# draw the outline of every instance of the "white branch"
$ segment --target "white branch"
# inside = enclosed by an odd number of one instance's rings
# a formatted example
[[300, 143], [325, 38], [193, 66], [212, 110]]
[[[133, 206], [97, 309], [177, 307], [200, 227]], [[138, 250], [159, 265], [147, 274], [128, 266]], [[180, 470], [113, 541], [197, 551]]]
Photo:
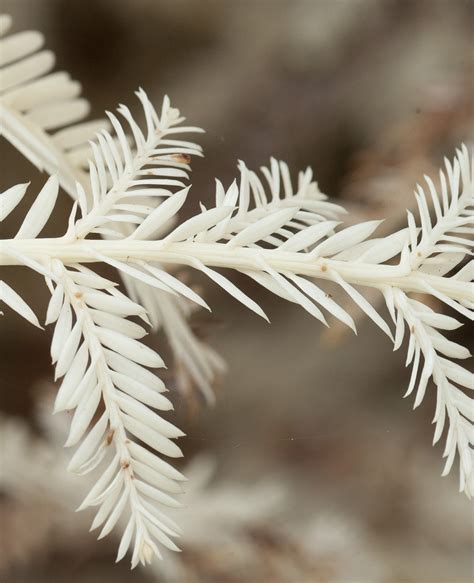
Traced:
[[[188, 242], [170, 244], [162, 251], [161, 241], [142, 241], [126, 240], [112, 241], [94, 240], [67, 242], [61, 238], [56, 239], [4, 240], [5, 247], [16, 251], [23, 256], [42, 262], [55, 258], [66, 264], [97, 263], [96, 255], [100, 254], [109, 258], [132, 264], [142, 261], [193, 266], [193, 261], [197, 259], [205, 265], [239, 270], [262, 271], [262, 261], [279, 272], [288, 272], [319, 279], [332, 280], [331, 272], [335, 272], [342, 276], [347, 282], [381, 289], [385, 285], [396, 287], [408, 292], [428, 293], [431, 287], [459, 301], [471, 299], [474, 287], [471, 283], [411, 270], [409, 265], [381, 265], [333, 260], [324, 258], [312, 259], [300, 253], [251, 248], [230, 248], [224, 244], [216, 243], [211, 244]], [[0, 265], [21, 265], [22, 261], [0, 249]]]

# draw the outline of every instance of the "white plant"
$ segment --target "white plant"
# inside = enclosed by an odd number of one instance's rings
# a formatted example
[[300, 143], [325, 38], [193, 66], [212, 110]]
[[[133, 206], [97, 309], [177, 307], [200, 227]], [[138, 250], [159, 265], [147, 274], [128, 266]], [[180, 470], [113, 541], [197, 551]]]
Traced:
[[[68, 468], [79, 475], [104, 468], [80, 508], [98, 506], [93, 528], [102, 527], [99, 538], [108, 534], [120, 519], [125, 522], [117, 559], [132, 549], [132, 567], [160, 556], [159, 543], [175, 551], [178, 528], [161, 510], [161, 506], [177, 506], [183, 476], [161, 457], [178, 457], [182, 453], [173, 440], [184, 434], [158, 413], [172, 408], [161, 379], [149, 370], [165, 366], [160, 356], [140, 341], [148, 333], [142, 323], [163, 324], [176, 352], [208, 399], [212, 400], [211, 382], [223, 364], [214, 352], [189, 334], [186, 319], [188, 301], [207, 308], [205, 301], [169, 271], [185, 265], [199, 271], [260, 316], [267, 318], [261, 307], [215, 267], [243, 273], [274, 294], [297, 304], [327, 326], [324, 310], [356, 331], [352, 317], [320, 287], [326, 280], [339, 285], [399, 349], [406, 329], [409, 336], [407, 363], [413, 366], [407, 395], [415, 391], [415, 407], [422, 402], [430, 378], [437, 388], [435, 443], [447, 426], [445, 475], [459, 454], [460, 489], [471, 497], [474, 491], [473, 454], [473, 402], [463, 389], [473, 389], [473, 376], [453, 359], [467, 359], [469, 350], [445, 337], [440, 331], [458, 328], [462, 323], [429, 307], [433, 299], [471, 320], [473, 303], [472, 252], [474, 171], [472, 159], [464, 145], [440, 173], [440, 189], [426, 176], [427, 187], [416, 189], [420, 223], [409, 212], [407, 228], [383, 238], [371, 238], [380, 221], [368, 221], [342, 229], [339, 222], [344, 210], [320, 192], [309, 168], [292, 181], [287, 165], [272, 159], [260, 176], [239, 162], [239, 179], [226, 188], [217, 180], [214, 206], [179, 224], [177, 214], [189, 195], [188, 173], [190, 157], [202, 153], [198, 144], [175, 138], [175, 134], [200, 130], [181, 126], [182, 119], [166, 97], [159, 115], [142, 90], [137, 92], [147, 123], [143, 131], [124, 105], [117, 109], [122, 119], [109, 113], [110, 126], [82, 124], [48, 134], [51, 129], [72, 123], [85, 115], [84, 102], [76, 98], [79, 88], [64, 74], [46, 75], [53, 63], [48, 53], [33, 54], [42, 42], [37, 33], [19, 33], [0, 41], [2, 134], [29, 159], [52, 175], [32, 204], [15, 238], [1, 240], [0, 265], [25, 265], [43, 277], [51, 293], [45, 324], [55, 324], [51, 347], [56, 378], [63, 378], [54, 411], [74, 410], [66, 446], [77, 446]], [[75, 199], [63, 237], [38, 238], [56, 203], [60, 185]], [[31, 323], [41, 325], [33, 311], [10, 286], [2, 282], [3, 301]], [[387, 322], [354, 286], [377, 289], [383, 296], [394, 325], [394, 334]], [[28, 184], [18, 184], [1, 194], [1, 220], [5, 219], [26, 194]], [[120, 292], [115, 281], [103, 278], [90, 268], [95, 264], [112, 266], [123, 276], [128, 294]], [[3, 18], [0, 27], [5, 32], [9, 21]], [[94, 142], [87, 143], [100, 126]]]
[[[2, 443], [2, 471], [0, 475], [0, 488], [3, 494], [20, 503], [28, 514], [34, 508], [47, 517], [53, 516], [60, 539], [83, 539], [87, 529], [88, 516], [71, 514], [71, 509], [93, 484], [95, 475], [90, 473], [82, 482], [66, 471], [67, 453], [60, 449], [67, 432], [68, 416], [45, 417], [46, 409], [49, 414], [50, 399], [43, 396], [36, 404], [36, 418], [46, 436], [42, 438], [33, 435], [27, 424], [15, 419], [0, 417], [0, 439]], [[261, 483], [244, 485], [222, 480], [212, 484], [216, 468], [215, 460], [210, 456], [200, 454], [188, 463], [185, 469], [191, 483], [183, 498], [187, 510], [181, 518], [182, 543], [194, 553], [219, 552], [232, 548], [232, 558], [242, 557], [241, 563], [247, 563], [259, 554], [249, 536], [250, 530], [267, 525], [274, 525], [281, 511], [287, 491], [281, 480], [265, 477]], [[157, 575], [157, 580], [184, 581], [194, 580], [197, 576], [190, 573], [190, 567], [181, 560], [181, 556], [173, 553], [164, 563], [155, 562], [146, 569]], [[177, 517], [181, 509], [172, 509], [172, 513]], [[120, 541], [120, 532], [112, 532], [114, 536]]]

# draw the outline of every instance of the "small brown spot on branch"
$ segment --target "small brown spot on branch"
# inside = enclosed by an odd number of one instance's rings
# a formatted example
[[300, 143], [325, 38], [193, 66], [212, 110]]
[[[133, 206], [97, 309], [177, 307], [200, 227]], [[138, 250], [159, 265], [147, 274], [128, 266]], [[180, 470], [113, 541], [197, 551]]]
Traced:
[[323, 272], [327, 271], [328, 268], [326, 264], [322, 264], [321, 267], [321, 271]]
[[191, 161], [191, 156], [187, 154], [177, 154], [172, 156], [174, 160], [180, 163], [189, 164]]
[[111, 429], [107, 435], [106, 441], [107, 445], [110, 445], [113, 439], [115, 431], [114, 429]]

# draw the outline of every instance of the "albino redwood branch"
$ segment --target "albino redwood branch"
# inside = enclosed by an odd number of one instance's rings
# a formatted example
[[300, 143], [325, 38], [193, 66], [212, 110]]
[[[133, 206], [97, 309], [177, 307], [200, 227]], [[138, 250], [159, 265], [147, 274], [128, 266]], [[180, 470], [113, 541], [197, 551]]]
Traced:
[[21, 261], [8, 253], [8, 248], [41, 263], [46, 263], [55, 258], [66, 264], [82, 263], [98, 263], [95, 253], [124, 262], [146, 261], [177, 265], [193, 265], [193, 260], [198, 260], [207, 266], [229, 268], [240, 270], [262, 271], [262, 262], [280, 272], [287, 272], [327, 280], [333, 279], [331, 273], [336, 272], [350, 283], [379, 288], [386, 286], [396, 287], [406, 292], [427, 293], [426, 286], [430, 286], [454, 299], [463, 299], [473, 293], [474, 284], [411, 270], [403, 265], [377, 265], [358, 262], [338, 261], [324, 258], [312, 259], [300, 253], [251, 248], [230, 248], [224, 244], [216, 243], [209, 244], [192, 242], [170, 243], [163, 250], [163, 244], [159, 241], [120, 240], [116, 241], [96, 240], [77, 240], [73, 242], [67, 242], [62, 238], [21, 240], [11, 239], [2, 241], [0, 251], [0, 265], [22, 265]]

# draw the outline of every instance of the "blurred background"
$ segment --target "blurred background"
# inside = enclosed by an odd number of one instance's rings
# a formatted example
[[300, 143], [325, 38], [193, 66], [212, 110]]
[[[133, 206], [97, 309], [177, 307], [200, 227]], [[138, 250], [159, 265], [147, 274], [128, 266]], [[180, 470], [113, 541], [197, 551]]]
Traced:
[[[7, 422], [2, 446], [4, 462], [25, 466], [25, 483], [16, 492], [4, 487], [1, 496], [0, 580], [6, 583], [166, 582], [189, 583], [437, 582], [454, 583], [473, 581], [473, 527], [468, 499], [457, 493], [457, 473], [441, 479], [441, 447], [431, 448], [434, 390], [414, 413], [411, 400], [402, 400], [408, 380], [403, 350], [393, 354], [390, 342], [357, 312], [359, 337], [334, 325], [329, 332], [299, 309], [269, 296], [245, 280], [238, 283], [264, 307], [272, 322], [271, 327], [204, 281], [204, 293], [213, 315], [194, 314], [193, 325], [225, 358], [230, 369], [216, 388], [218, 404], [210, 410], [174, 393], [176, 423], [188, 434], [180, 443], [185, 453], [184, 471], [190, 476], [188, 506], [175, 517], [183, 525], [183, 552], [178, 556], [169, 554], [152, 570], [129, 571], [127, 561], [114, 565], [116, 538], [98, 542], [88, 531], [90, 514], [73, 514], [84, 492], [79, 480], [66, 477], [63, 470], [67, 454], [59, 448], [62, 421], [45, 413], [54, 392], [49, 354], [50, 328], [43, 333], [7, 312], [1, 323], [1, 410]], [[124, 102], [137, 112], [133, 91], [142, 86], [157, 105], [166, 92], [192, 124], [204, 127], [205, 158], [194, 163], [190, 213], [213, 197], [215, 176], [228, 185], [235, 177], [238, 158], [254, 169], [275, 156], [287, 161], [294, 172], [311, 165], [322, 190], [350, 209], [350, 221], [387, 217], [380, 233], [401, 227], [414, 203], [413, 188], [426, 172], [435, 176], [444, 156], [473, 137], [473, 59], [474, 2], [468, 0], [149, 0], [1, 0], [1, 10], [14, 16], [14, 30], [40, 29], [57, 57], [57, 66], [81, 81], [94, 118]], [[2, 139], [0, 189], [29, 180], [36, 192], [45, 179]], [[10, 267], [6, 277], [39, 314], [45, 314], [47, 290], [36, 278]], [[57, 216], [59, 230], [71, 205], [66, 195]], [[473, 346], [464, 327], [456, 339]], [[166, 354], [165, 340], [159, 336], [154, 342]]]

